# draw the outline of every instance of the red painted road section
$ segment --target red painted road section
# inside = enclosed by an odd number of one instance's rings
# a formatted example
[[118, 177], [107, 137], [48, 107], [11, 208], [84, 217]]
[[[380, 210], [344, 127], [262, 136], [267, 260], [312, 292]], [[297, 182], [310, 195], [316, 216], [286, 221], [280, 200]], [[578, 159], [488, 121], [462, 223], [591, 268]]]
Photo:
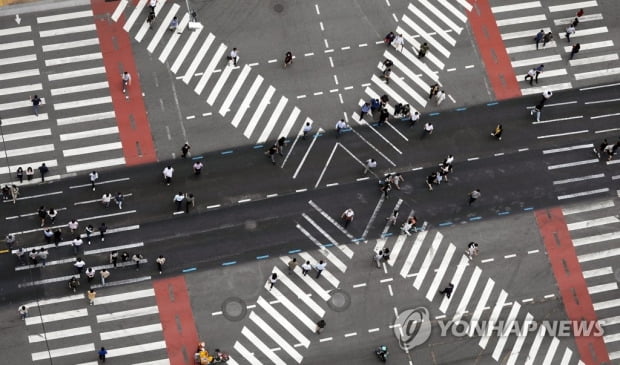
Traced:
[[194, 353], [199, 340], [195, 324], [187, 288], [184, 276], [178, 276], [170, 279], [158, 280], [154, 282], [154, 287], [160, 318], [163, 328], [163, 333], [171, 365], [179, 365], [194, 364]]
[[473, 33], [489, 80], [495, 96], [496, 100], [504, 100], [522, 96], [521, 91], [514, 72], [498, 27], [490, 5], [488, 0], [471, 0], [469, 1], [474, 7], [471, 12], [468, 12], [468, 19]]
[[[120, 17], [118, 22], [112, 21], [109, 17], [114, 11], [119, 2], [106, 2], [102, 0], [90, 0], [96, 21], [96, 26], [112, 99], [126, 162], [130, 166], [158, 161], [144, 102], [136, 65], [131, 46], [131, 41], [128, 33], [123, 30], [122, 26], [125, 22], [124, 15]], [[132, 83], [128, 90], [129, 99], [125, 99], [122, 89], [121, 75], [126, 70], [132, 77]]]
[[[568, 319], [575, 321], [597, 321], [597, 319], [582, 271], [562, 212], [559, 207], [546, 210], [540, 210], [535, 212], [537, 223], [545, 245], [547, 252], [564, 304]], [[608, 363], [610, 359], [602, 336], [575, 336], [575, 341], [582, 361], [589, 365]]]

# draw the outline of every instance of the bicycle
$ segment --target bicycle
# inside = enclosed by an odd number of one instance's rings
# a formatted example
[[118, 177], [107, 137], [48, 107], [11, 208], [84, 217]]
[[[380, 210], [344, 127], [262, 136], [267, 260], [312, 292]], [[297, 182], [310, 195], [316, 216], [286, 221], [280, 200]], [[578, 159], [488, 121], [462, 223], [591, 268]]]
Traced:
[[124, 95], [125, 93], [126, 98], [130, 97], [127, 94], [128, 86], [132, 85], [131, 84], [131, 75], [126, 71], [121, 75], [122, 83], [122, 87], [123, 85], [122, 91]]

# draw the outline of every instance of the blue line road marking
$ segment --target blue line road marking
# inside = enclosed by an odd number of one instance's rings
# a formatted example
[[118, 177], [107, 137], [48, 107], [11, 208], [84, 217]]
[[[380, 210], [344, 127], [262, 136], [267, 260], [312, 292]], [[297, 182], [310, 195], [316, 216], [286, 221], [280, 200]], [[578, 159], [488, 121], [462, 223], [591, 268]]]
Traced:
[[195, 267], [190, 267], [192, 268], [184, 269], [182, 271], [183, 273], [192, 272], [192, 271], [196, 271], [198, 269]]
[[226, 262], [222, 263], [222, 266], [228, 266], [233, 265], [237, 263], [236, 261], [228, 261], [230, 262]]
[[256, 259], [259, 260], [265, 259], [269, 258], [269, 255], [263, 255], [261, 256], [257, 256]]
[[222, 151], [221, 154], [222, 155], [232, 154], [234, 151], [232, 150], [228, 150], [226, 151]]

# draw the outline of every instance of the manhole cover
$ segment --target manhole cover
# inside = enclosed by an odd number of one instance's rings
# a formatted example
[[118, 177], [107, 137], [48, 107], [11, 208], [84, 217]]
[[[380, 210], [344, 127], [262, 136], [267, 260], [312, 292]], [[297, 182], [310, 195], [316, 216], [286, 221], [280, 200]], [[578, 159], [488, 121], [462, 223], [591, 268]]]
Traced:
[[222, 304], [221, 308], [224, 316], [228, 319], [232, 321], [239, 321], [245, 317], [247, 313], [247, 305], [241, 298], [232, 297], [225, 300]]
[[273, 8], [275, 12], [281, 13], [284, 9], [284, 6], [281, 4], [275, 4]]
[[351, 299], [349, 294], [345, 291], [337, 289], [330, 293], [331, 297], [327, 303], [331, 309], [337, 312], [341, 312], [345, 310], [349, 307], [351, 303]]

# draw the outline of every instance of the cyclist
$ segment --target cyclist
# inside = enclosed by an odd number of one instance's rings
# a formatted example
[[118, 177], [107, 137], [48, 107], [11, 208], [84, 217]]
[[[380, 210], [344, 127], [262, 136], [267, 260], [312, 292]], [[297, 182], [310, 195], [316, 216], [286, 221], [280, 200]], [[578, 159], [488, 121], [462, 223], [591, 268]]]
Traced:
[[132, 85], [131, 84], [131, 75], [126, 71], [121, 75], [123, 86], [123, 93], [126, 93], [127, 91], [128, 86]]

